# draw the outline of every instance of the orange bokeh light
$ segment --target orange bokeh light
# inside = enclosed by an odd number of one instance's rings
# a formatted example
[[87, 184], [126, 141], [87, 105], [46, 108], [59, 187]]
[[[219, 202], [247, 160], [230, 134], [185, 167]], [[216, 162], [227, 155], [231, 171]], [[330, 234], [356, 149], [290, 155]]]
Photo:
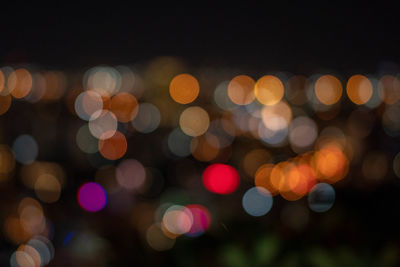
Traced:
[[[109, 107], [111, 111], [115, 114], [119, 122], [128, 122], [135, 118], [138, 112], [138, 103], [135, 97], [132, 95], [128, 93], [118, 93], [117, 95], [113, 96], [109, 104]], [[103, 103], [105, 102], [103, 98]]]
[[[109, 138], [104, 140], [100, 139], [98, 143], [98, 145], [99, 151], [104, 158], [111, 160], [116, 160], [124, 156], [127, 150], [127, 141], [125, 137], [121, 132], [117, 131]], [[107, 134], [107, 131], [106, 133], [103, 134]]]
[[328, 105], [332, 105], [338, 102], [340, 99], [342, 95], [343, 88], [341, 83], [339, 79], [332, 75], [324, 75], [320, 77], [319, 77], [315, 83], [315, 94], [318, 100], [323, 104]]
[[255, 81], [250, 77], [246, 75], [238, 75], [231, 80], [228, 86], [228, 95], [231, 101], [236, 104], [239, 105], [245, 105], [250, 104], [255, 99], [254, 90]]
[[371, 98], [373, 91], [372, 85], [368, 78], [362, 75], [356, 74], [358, 75], [354, 75], [348, 80], [346, 88], [349, 99], [354, 103], [358, 105], [361, 105], [366, 103]]
[[172, 80], [169, 87], [169, 92], [172, 99], [178, 103], [183, 104], [187, 104], [193, 102], [197, 97], [199, 93], [200, 88], [197, 79], [193, 76], [189, 74], [180, 74], [176, 76], [175, 76]]

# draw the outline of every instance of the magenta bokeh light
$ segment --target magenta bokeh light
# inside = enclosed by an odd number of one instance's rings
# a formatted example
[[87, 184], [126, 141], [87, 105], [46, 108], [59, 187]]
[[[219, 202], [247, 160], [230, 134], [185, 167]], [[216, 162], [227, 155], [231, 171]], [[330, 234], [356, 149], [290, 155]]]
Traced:
[[101, 210], [105, 207], [107, 200], [106, 192], [105, 191], [102, 186], [97, 183], [93, 182], [88, 182], [80, 186], [77, 195], [77, 197], [79, 205], [85, 210], [91, 212], [97, 212]]

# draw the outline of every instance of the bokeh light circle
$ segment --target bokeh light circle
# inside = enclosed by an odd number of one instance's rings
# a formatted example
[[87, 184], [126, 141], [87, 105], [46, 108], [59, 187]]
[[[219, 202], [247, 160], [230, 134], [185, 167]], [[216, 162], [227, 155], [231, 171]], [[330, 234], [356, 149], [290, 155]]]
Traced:
[[266, 214], [271, 210], [273, 203], [273, 198], [269, 191], [266, 188], [262, 187], [253, 187], [246, 191], [246, 192], [243, 196], [242, 201], [242, 205], [244, 209], [249, 215], [257, 217], [262, 216]]
[[324, 75], [320, 77], [319, 77], [315, 83], [315, 87], [314, 88], [316, 97], [322, 104], [327, 105], [332, 105], [338, 102], [340, 99], [342, 95], [343, 88], [341, 83], [339, 79], [332, 75]]
[[101, 210], [105, 207], [107, 200], [107, 196], [105, 191], [102, 186], [95, 182], [88, 182], [84, 184], [78, 189], [77, 197], [79, 205], [85, 210], [89, 212], [97, 212]]
[[179, 124], [181, 128], [184, 133], [190, 136], [198, 136], [204, 134], [207, 130], [209, 126], [210, 122], [209, 116], [207, 112], [203, 108], [196, 106], [192, 107], [190, 107], [184, 110], [180, 116], [179, 123]]
[[236, 169], [229, 165], [218, 163], [208, 166], [204, 171], [202, 177], [203, 183], [207, 190], [214, 193], [221, 194], [230, 194], [234, 192], [238, 188], [239, 184], [239, 175], [236, 170]]
[[36, 160], [36, 159], [38, 155], [39, 149], [38, 145], [34, 138], [30, 135], [20, 135], [15, 140], [12, 148], [15, 156], [15, 159], [19, 162], [23, 164], [29, 164]]
[[284, 94], [284, 86], [280, 79], [272, 75], [265, 75], [258, 80], [255, 86], [255, 96], [257, 100], [261, 103], [265, 105], [273, 105], [278, 103], [282, 98]]
[[199, 84], [196, 78], [189, 74], [180, 74], [176, 76], [172, 79], [172, 80], [169, 87], [169, 92], [172, 99], [176, 102], [182, 104], [187, 104], [193, 102], [197, 97], [199, 93], [199, 88], [200, 90]]
[[328, 210], [333, 206], [335, 199], [335, 192], [334, 188], [330, 185], [326, 183], [317, 183], [311, 190], [308, 195], [308, 202], [310, 209], [316, 212], [324, 212]]

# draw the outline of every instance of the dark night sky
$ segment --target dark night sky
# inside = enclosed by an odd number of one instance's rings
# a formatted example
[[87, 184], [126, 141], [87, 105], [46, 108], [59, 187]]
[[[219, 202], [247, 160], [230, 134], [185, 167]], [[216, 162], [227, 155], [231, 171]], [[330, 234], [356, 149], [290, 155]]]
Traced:
[[69, 5], [53, 7], [23, 6], [20, 2], [3, 9], [3, 18], [0, 49], [0, 57], [4, 63], [26, 61], [50, 66], [71, 68], [80, 67], [103, 63], [108, 64], [128, 64], [162, 55], [178, 56], [196, 65], [211, 63], [226, 66], [250, 66], [254, 68], [275, 69], [298, 72], [304, 69], [324, 68], [337, 70], [375, 72], [380, 64], [385, 61], [400, 62], [400, 35], [398, 30], [397, 7], [386, 4], [352, 4], [292, 3], [280, 0], [278, 4], [235, 6], [218, 7], [214, 6], [184, 6], [157, 8], [139, 8], [129, 4], [92, 7], [73, 6]]

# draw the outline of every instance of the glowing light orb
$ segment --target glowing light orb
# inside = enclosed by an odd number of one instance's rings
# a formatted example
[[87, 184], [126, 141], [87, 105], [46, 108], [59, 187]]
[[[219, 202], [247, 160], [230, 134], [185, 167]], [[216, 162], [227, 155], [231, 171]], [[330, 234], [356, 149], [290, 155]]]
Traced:
[[192, 215], [193, 219], [193, 221], [192, 225], [190, 229], [185, 235], [192, 237], [200, 236], [203, 233], [210, 227], [211, 221], [211, 217], [209, 211], [204, 206], [196, 204], [191, 204], [193, 205], [188, 205], [186, 206], [190, 211]]
[[238, 188], [239, 184], [239, 176], [235, 168], [225, 164], [221, 164], [217, 163], [218, 164], [213, 164], [207, 167], [204, 171], [202, 177], [204, 186], [211, 192], [219, 194], [229, 194], [234, 192]]
[[101, 210], [105, 207], [107, 200], [106, 192], [105, 191], [102, 186], [97, 183], [93, 182], [89, 182], [84, 184], [79, 188], [77, 195], [79, 205], [85, 210], [91, 212], [97, 212]]
[[324, 212], [328, 210], [333, 206], [335, 199], [335, 192], [334, 188], [330, 185], [325, 183], [317, 183], [311, 190], [308, 196], [308, 202], [310, 209], [316, 212]]
[[273, 198], [269, 191], [263, 187], [253, 187], [246, 191], [246, 192], [243, 196], [242, 201], [242, 205], [244, 209], [249, 215], [259, 217], [257, 216], [262, 216], [268, 213], [272, 207], [273, 203]]

